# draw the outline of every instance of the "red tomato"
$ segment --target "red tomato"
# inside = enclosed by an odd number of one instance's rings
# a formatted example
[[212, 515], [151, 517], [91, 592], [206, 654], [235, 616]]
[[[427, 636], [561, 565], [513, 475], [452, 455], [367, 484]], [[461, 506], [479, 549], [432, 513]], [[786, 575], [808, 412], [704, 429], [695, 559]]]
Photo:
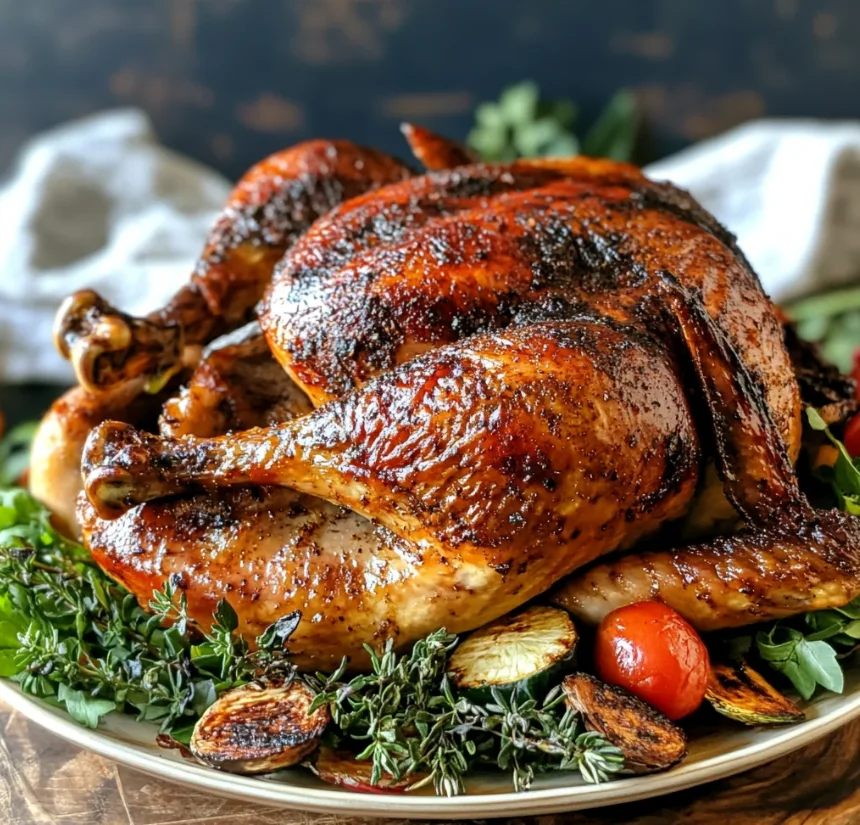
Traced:
[[656, 602], [642, 602], [617, 609], [606, 616], [598, 628], [595, 645], [595, 662], [598, 675], [606, 682], [622, 687], [659, 710], [674, 721], [690, 714], [701, 704], [707, 688], [709, 671], [709, 657], [704, 643], [689, 623], [673, 609]]
[[852, 457], [856, 457], [860, 456], [860, 414], [856, 414], [849, 422], [846, 426], [843, 437], [843, 442], [848, 452]]

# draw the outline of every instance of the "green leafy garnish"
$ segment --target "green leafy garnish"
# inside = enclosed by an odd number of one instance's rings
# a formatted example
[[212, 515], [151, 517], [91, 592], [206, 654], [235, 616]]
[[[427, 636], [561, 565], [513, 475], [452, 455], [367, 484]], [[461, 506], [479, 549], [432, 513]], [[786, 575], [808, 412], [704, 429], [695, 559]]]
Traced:
[[[860, 642], [860, 597], [843, 607], [810, 613], [787, 620], [777, 621], [760, 630], [753, 638], [743, 635], [729, 640], [728, 645], [732, 654], [745, 655], [751, 648], [768, 665], [787, 679], [804, 699], [810, 699], [819, 687], [838, 693], [843, 692], [844, 676], [839, 660], [852, 652]], [[824, 434], [837, 450], [837, 459], [833, 467], [821, 467], [816, 471], [831, 487], [841, 509], [855, 515], [860, 514], [860, 470], [841, 441], [834, 436], [817, 410], [811, 407], [806, 410], [807, 421], [813, 430]]]
[[809, 406], [806, 411], [809, 424], [813, 430], [822, 432], [838, 451], [837, 459], [833, 467], [822, 466], [817, 469], [816, 474], [824, 481], [829, 483], [837, 498], [840, 508], [854, 515], [860, 515], [860, 469], [856, 460], [851, 457], [843, 443], [834, 436], [818, 411]]
[[[0, 490], [0, 509], [4, 526], [0, 531], [0, 676], [14, 678], [24, 691], [62, 707], [81, 724], [94, 728], [105, 715], [118, 710], [155, 724], [178, 741], [188, 743], [193, 723], [222, 692], [255, 679], [287, 679], [296, 676], [285, 646], [300, 620], [298, 612], [282, 617], [257, 638], [254, 651], [237, 632], [239, 623], [235, 610], [223, 599], [216, 608], [211, 629], [205, 634], [191, 622], [180, 579], [171, 579], [152, 597], [148, 611], [139, 607], [135, 597], [100, 571], [84, 548], [60, 535], [51, 525], [48, 512], [23, 489]], [[343, 682], [346, 661], [336, 673], [307, 678], [320, 692], [314, 706], [328, 702], [339, 731], [333, 732], [372, 762], [375, 781], [385, 772], [400, 777], [426, 771], [440, 793], [459, 793], [465, 773], [477, 766], [494, 765], [512, 774], [516, 788], [525, 789], [538, 771], [578, 769], [589, 782], [603, 781], [622, 768], [621, 754], [598, 735], [583, 731], [578, 717], [565, 710], [558, 688], [542, 701], [495, 696], [493, 703], [481, 707], [453, 695], [445, 674], [447, 657], [457, 638], [441, 630], [418, 642], [408, 656], [396, 656], [390, 644], [381, 657], [371, 653], [372, 672]]]
[[611, 99], [592, 128], [580, 141], [574, 131], [578, 108], [570, 101], [541, 101], [537, 84], [527, 81], [510, 87], [502, 92], [498, 102], [486, 102], [479, 105], [475, 113], [476, 124], [467, 137], [467, 143], [489, 161], [508, 161], [520, 157], [564, 157], [582, 153], [596, 157], [606, 157], [618, 160], [629, 160], [633, 154], [638, 128], [638, 120], [634, 96], [626, 91], [620, 91]]
[[397, 779], [424, 772], [428, 776], [413, 787], [432, 784], [438, 794], [451, 795], [462, 792], [465, 774], [482, 766], [493, 766], [511, 774], [516, 791], [527, 789], [537, 773], [558, 770], [578, 770], [588, 782], [602, 782], [624, 767], [621, 752], [598, 734], [586, 732], [579, 717], [566, 708], [560, 686], [556, 686], [541, 700], [517, 694], [507, 698], [494, 690], [492, 701], [482, 705], [455, 694], [445, 674], [449, 653], [458, 639], [441, 629], [416, 644], [410, 654], [397, 657], [390, 641], [381, 657], [368, 648], [373, 670], [344, 682], [345, 661], [336, 673], [306, 678], [317, 693], [313, 708], [327, 703], [335, 723], [346, 738], [362, 745], [358, 758], [372, 761], [372, 780], [375, 784], [385, 773]]
[[759, 655], [774, 669], [787, 677], [801, 696], [807, 700], [811, 698], [818, 685], [837, 693], [841, 693], [844, 685], [844, 676], [836, 657], [836, 650], [824, 640], [816, 640], [793, 628], [777, 624], [767, 632], [761, 632], [756, 635], [756, 643]]
[[83, 547], [63, 537], [51, 525], [48, 512], [23, 489], [0, 490], [0, 584], [0, 674], [14, 678], [25, 692], [63, 706], [79, 722], [94, 727], [102, 716], [115, 709], [136, 714], [138, 718], [159, 723], [163, 732], [197, 717], [220, 692], [264, 673], [292, 671], [283, 651], [264, 645], [252, 653], [237, 632], [236, 615], [225, 601], [219, 605], [211, 631], [205, 634], [195, 630], [188, 620], [184, 598], [176, 581], [169, 581], [163, 591], [154, 595], [150, 613], [142, 609], [132, 595], [101, 572]]
[[602, 157], [624, 161], [630, 160], [634, 152], [638, 131], [638, 116], [635, 98], [630, 92], [623, 90], [616, 93], [605, 106], [598, 119], [585, 136], [582, 142], [582, 154], [592, 157]]
[[[0, 442], [0, 487], [10, 486], [16, 484], [29, 465], [30, 446], [38, 426], [38, 422], [25, 422], [11, 429]], [[3, 527], [3, 517], [0, 513], [0, 527]]]
[[824, 357], [836, 365], [844, 372], [850, 372], [854, 353], [860, 345], [860, 287], [853, 286], [803, 298], [787, 306], [786, 310], [797, 326], [797, 333], [805, 339], [819, 343]]
[[102, 716], [116, 710], [117, 706], [114, 701], [95, 697], [79, 690], [74, 690], [63, 683], [58, 685], [57, 698], [65, 707], [67, 711], [77, 722], [90, 728], [96, 728]]

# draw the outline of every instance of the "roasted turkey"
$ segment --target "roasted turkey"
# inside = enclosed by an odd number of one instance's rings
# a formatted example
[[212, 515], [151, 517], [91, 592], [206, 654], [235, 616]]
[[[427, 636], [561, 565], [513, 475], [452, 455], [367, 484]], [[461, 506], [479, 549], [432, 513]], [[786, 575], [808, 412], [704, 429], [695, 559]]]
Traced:
[[109, 305], [90, 289], [71, 295], [59, 310], [54, 334], [57, 347], [73, 365], [79, 384], [56, 402], [46, 416], [33, 444], [31, 490], [55, 512], [61, 527], [70, 534], [76, 533], [75, 498], [81, 487], [80, 460], [85, 438], [93, 426], [110, 417], [143, 425], [185, 375], [182, 367], [194, 367], [203, 345], [249, 320], [270, 279], [274, 264], [316, 218], [344, 200], [378, 186], [407, 178], [411, 170], [395, 159], [347, 141], [312, 140], [271, 155], [252, 167], [236, 185], [212, 230], [188, 284], [181, 287], [170, 302], [146, 318], [132, 318]]
[[432, 171], [412, 176], [401, 162], [352, 147], [320, 178], [263, 164], [254, 185], [261, 194], [248, 217], [241, 182], [189, 287], [165, 310], [142, 322], [119, 314], [90, 293], [67, 303], [57, 333], [89, 394], [106, 398], [160, 386], [198, 344], [246, 320], [259, 296], [259, 326], [211, 346], [184, 387], [164, 405], [159, 434], [135, 427], [109, 404], [82, 451], [83, 488], [77, 514], [86, 543], [100, 564], [145, 603], [169, 576], [184, 589], [192, 617], [205, 627], [219, 598], [230, 600], [249, 639], [293, 609], [304, 615], [290, 645], [299, 665], [321, 667], [349, 655], [357, 668], [366, 662], [363, 647], [393, 637], [403, 646], [442, 626], [456, 632], [473, 629], [541, 594], [592, 622], [618, 605], [653, 597], [672, 605], [705, 631], [846, 603], [860, 592], [860, 532], [853, 517], [812, 509], [801, 492], [793, 465], [800, 449], [802, 396], [781, 320], [731, 236], [687, 194], [623, 163], [583, 158], [481, 165], [459, 145], [414, 126], [405, 131], [415, 154]]

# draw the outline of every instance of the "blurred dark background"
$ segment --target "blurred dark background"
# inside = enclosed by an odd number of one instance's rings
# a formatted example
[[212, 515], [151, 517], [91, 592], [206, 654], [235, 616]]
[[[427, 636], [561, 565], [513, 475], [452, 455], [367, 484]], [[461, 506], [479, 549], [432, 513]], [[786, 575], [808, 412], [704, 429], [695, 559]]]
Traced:
[[7, 166], [18, 146], [29, 136], [55, 123], [108, 107], [132, 104], [148, 111], [165, 143], [235, 176], [264, 154], [310, 135], [348, 137], [398, 153], [403, 149], [396, 123], [409, 118], [458, 137], [467, 132], [476, 102], [496, 98], [502, 87], [526, 78], [537, 80], [545, 97], [575, 99], [586, 123], [618, 87], [634, 90], [647, 122], [639, 160], [654, 159], [748, 119], [762, 116], [857, 117], [860, 106], [860, 2], [854, 0], [604, 0], [590, 3], [554, 0], [0, 0], [0, 171]]
[[[405, 153], [396, 124], [407, 118], [456, 137], [466, 136], [477, 103], [496, 98], [504, 87], [528, 78], [539, 83], [544, 98], [569, 98], [580, 104], [580, 128], [592, 120], [613, 92], [623, 87], [633, 90], [645, 122], [636, 159], [644, 163], [753, 118], [765, 116], [860, 117], [860, 0], [603, 0], [589, 3], [557, 0], [0, 0], [0, 176], [27, 137], [58, 123], [110, 107], [135, 106], [147, 110], [165, 144], [212, 165], [233, 178], [265, 154], [309, 136], [347, 137], [396, 153]], [[0, 389], [5, 412], [12, 421], [38, 414], [56, 393], [57, 388], [34, 386]]]

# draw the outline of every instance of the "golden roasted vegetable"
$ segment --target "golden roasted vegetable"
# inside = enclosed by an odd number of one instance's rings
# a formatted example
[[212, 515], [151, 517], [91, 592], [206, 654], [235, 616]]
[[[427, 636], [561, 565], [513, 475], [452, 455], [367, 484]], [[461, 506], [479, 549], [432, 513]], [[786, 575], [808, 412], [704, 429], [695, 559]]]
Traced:
[[717, 712], [729, 718], [748, 725], [763, 725], [788, 724], [803, 721], [806, 717], [805, 712], [777, 690], [742, 659], [736, 665], [712, 662], [706, 698]]
[[581, 714], [587, 728], [603, 735], [608, 742], [622, 750], [626, 767], [636, 773], [645, 773], [667, 769], [682, 760], [686, 754], [687, 737], [680, 728], [654, 708], [620, 688], [607, 684], [588, 674], [578, 673], [567, 677], [562, 684], [568, 707]]
[[195, 726], [189, 746], [193, 754], [214, 767], [235, 773], [250, 774], [268, 773], [295, 765], [314, 750], [330, 719], [328, 709], [324, 706], [308, 713], [315, 693], [302, 682], [294, 681], [289, 684], [263, 687], [253, 684], [234, 689], [224, 694], [206, 710]]
[[532, 606], [496, 620], [472, 633], [461, 643], [451, 657], [448, 668], [457, 689], [480, 701], [490, 700], [492, 688], [507, 693], [517, 690], [531, 694], [546, 687], [550, 678], [572, 660], [578, 635], [570, 615], [562, 609], [545, 606]]
[[352, 752], [321, 747], [315, 759], [307, 765], [321, 780], [329, 784], [347, 788], [353, 791], [364, 793], [383, 794], [404, 793], [410, 785], [420, 781], [425, 775], [412, 775], [399, 781], [388, 774], [384, 774], [375, 785], [372, 781], [372, 762], [368, 760], [358, 760]]

